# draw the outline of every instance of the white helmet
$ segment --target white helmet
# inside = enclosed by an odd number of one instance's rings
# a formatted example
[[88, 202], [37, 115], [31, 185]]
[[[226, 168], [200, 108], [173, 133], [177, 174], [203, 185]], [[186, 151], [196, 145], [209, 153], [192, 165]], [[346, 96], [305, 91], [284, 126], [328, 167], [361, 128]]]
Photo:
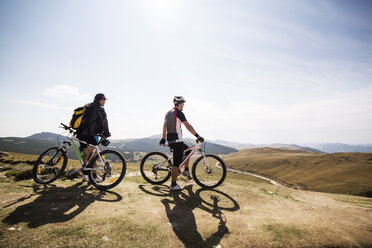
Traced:
[[177, 105], [178, 105], [183, 102], [185, 102], [187, 101], [183, 98], [185, 97], [179, 96], [175, 96], [173, 100], [174, 104]]

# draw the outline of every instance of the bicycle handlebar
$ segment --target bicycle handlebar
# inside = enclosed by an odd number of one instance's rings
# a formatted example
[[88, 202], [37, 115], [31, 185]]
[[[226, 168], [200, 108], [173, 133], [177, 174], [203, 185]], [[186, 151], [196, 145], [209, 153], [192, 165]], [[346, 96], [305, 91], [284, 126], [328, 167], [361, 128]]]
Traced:
[[[104, 132], [102, 132], [96, 135], [102, 138], [101, 139], [100, 143], [101, 143], [105, 146], [106, 146], [111, 142], [104, 136]], [[60, 123], [62, 126], [59, 127], [69, 131], [71, 133], [75, 132], [74, 131], [72, 128], [63, 123]]]
[[59, 127], [69, 131], [71, 133], [75, 132], [74, 131], [73, 129], [66, 125], [62, 123], [59, 124], [63, 125]]
[[62, 128], [66, 130], [70, 129], [68, 126], [62, 123], [59, 123], [63, 126], [59, 128]]

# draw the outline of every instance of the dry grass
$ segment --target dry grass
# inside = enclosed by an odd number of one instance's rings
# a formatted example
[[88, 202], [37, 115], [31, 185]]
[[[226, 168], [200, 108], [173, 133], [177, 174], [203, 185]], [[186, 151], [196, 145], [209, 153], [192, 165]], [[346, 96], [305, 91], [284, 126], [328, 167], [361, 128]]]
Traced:
[[[44, 187], [36, 184], [31, 180], [17, 181], [3, 177], [5, 172], [0, 172], [0, 247], [164, 247], [239, 247], [372, 247], [372, 199], [355, 196], [307, 191], [297, 191], [293, 189], [271, 185], [264, 181], [250, 176], [230, 173], [223, 185], [216, 190], [203, 190], [191, 182], [180, 181], [186, 188], [181, 193], [170, 194], [168, 187], [148, 185], [140, 176], [125, 177], [122, 183], [111, 191], [107, 192], [98, 191], [94, 187], [74, 181], [57, 180], [54, 184]], [[137, 164], [130, 164], [131, 170], [139, 169]]]
[[268, 148], [243, 150], [236, 153], [224, 156], [224, 158], [228, 166], [237, 169], [255, 171], [291, 184], [304, 184], [307, 189], [325, 192], [341, 193], [357, 195], [372, 196], [372, 153], [348, 153], [320, 154], [302, 151], [283, 150]]

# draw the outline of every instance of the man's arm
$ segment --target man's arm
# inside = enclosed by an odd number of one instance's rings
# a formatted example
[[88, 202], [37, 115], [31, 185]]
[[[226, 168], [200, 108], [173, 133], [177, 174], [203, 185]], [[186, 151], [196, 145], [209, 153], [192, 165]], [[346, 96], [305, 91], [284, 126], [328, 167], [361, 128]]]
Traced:
[[166, 142], [165, 137], [166, 139], [167, 124], [168, 123], [164, 122], [163, 127], [162, 138], [159, 143], [160, 146], [165, 145], [165, 140]]
[[162, 139], [165, 139], [166, 138], [167, 124], [165, 121], [163, 125]]
[[193, 127], [190, 123], [187, 122], [189, 121], [185, 121], [183, 122], [182, 122], [185, 126], [189, 132], [195, 136], [196, 134], [196, 132]]
[[107, 138], [111, 136], [110, 132], [109, 132], [107, 116], [104, 110], [103, 109], [98, 111], [98, 115], [101, 122], [101, 124], [103, 131], [103, 135]]
[[204, 142], [204, 139], [198, 135], [192, 125], [187, 122], [189, 121], [183, 121], [182, 123], [184, 124], [188, 131], [196, 137], [199, 142]]

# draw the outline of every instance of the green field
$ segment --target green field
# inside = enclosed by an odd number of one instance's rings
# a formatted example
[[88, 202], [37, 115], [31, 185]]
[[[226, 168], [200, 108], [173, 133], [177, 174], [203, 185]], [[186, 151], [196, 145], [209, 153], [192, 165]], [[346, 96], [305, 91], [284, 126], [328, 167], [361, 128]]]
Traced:
[[[138, 175], [139, 165], [135, 163], [129, 164], [127, 176], [116, 188], [106, 192], [98, 190], [77, 178], [72, 179], [62, 178], [47, 186], [35, 184], [32, 179], [15, 180], [15, 173], [25, 174], [30, 169], [37, 156], [11, 153], [8, 157], [0, 157], [0, 247], [229, 247], [372, 247], [372, 199], [364, 197], [339, 194], [304, 191], [272, 185], [260, 179], [242, 174], [229, 173], [224, 184], [215, 190], [204, 190], [182, 177], [180, 184], [186, 187], [181, 193], [170, 193], [167, 185], [154, 186], [147, 183]], [[70, 160], [67, 168], [77, 166], [76, 162]]]

